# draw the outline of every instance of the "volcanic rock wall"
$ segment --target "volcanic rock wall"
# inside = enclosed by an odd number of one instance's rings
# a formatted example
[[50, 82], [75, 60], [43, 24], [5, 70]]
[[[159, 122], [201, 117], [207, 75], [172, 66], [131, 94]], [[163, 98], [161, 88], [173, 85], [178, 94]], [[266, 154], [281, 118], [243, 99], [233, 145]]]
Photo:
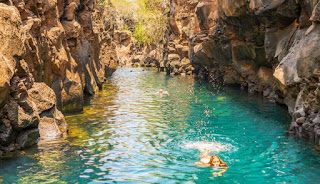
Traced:
[[315, 0], [195, 0], [172, 0], [169, 18], [170, 30], [168, 49], [167, 70], [174, 73], [169, 64], [173, 62], [182, 62], [181, 58], [189, 58], [198, 76], [208, 79], [213, 82], [234, 85], [239, 85], [252, 93], [257, 92], [262, 94], [269, 99], [288, 106], [288, 110], [292, 117], [292, 121], [289, 133], [315, 141], [316, 144], [320, 144], [320, 105], [320, 72], [319, 68], [320, 52], [320, 2]]
[[24, 148], [33, 145], [39, 137], [43, 139], [54, 139], [64, 136], [67, 130], [67, 125], [61, 112], [73, 112], [82, 110], [84, 95], [92, 95], [100, 88], [106, 77], [112, 74], [117, 67], [117, 57], [115, 49], [115, 45], [112, 41], [112, 35], [106, 32], [106, 24], [103, 20], [103, 12], [97, 8], [96, 0], [0, 0], [0, 108], [0, 155], [18, 149]]

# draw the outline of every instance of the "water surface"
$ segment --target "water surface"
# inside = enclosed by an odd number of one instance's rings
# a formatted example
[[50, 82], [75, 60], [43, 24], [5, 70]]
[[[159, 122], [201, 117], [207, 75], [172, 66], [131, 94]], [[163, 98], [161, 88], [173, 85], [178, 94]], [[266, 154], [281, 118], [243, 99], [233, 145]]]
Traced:
[[[230, 88], [215, 88], [208, 84], [199, 82], [190, 77], [168, 76], [150, 69], [136, 68], [121, 68], [115, 72], [100, 92], [91, 101], [82, 113], [65, 116], [69, 126], [68, 140], [60, 142], [40, 144], [11, 159], [7, 159], [0, 162], [0, 182], [5, 183], [167, 183], [307, 183], [316, 183], [320, 178], [320, 156], [309, 143], [289, 137], [283, 136], [290, 124], [286, 110], [257, 96], [253, 96], [243, 91]], [[196, 167], [193, 163], [199, 160], [200, 152], [205, 148], [209, 148], [212, 154], [218, 154], [229, 166], [228, 171], [219, 177], [213, 177], [211, 168]], [[169, 91], [169, 96], [155, 94], [160, 88]]]

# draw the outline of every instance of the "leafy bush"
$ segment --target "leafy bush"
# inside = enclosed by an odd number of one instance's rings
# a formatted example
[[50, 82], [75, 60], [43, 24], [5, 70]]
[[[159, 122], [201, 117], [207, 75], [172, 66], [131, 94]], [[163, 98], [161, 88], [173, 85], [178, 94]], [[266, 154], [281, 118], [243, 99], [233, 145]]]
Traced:
[[[118, 23], [116, 29], [119, 30], [129, 30], [133, 32], [133, 39], [138, 46], [148, 46], [155, 45], [159, 44], [164, 37], [167, 27], [167, 17], [166, 15], [168, 11], [165, 0], [100, 0], [99, 4], [106, 7], [110, 11], [117, 13], [120, 17], [120, 23]], [[133, 25], [129, 24], [131, 19], [133, 21]]]

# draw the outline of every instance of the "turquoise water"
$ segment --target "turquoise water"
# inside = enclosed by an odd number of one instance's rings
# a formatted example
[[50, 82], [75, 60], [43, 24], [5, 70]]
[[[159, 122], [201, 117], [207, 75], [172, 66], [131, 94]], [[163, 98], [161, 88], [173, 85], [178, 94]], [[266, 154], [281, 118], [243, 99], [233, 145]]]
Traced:
[[[121, 68], [114, 73], [101, 92], [96, 95], [82, 113], [70, 115], [66, 117], [70, 129], [68, 139], [64, 141], [48, 143], [42, 143], [11, 159], [7, 159], [0, 162], [0, 182], [5, 183], [167, 183], [307, 183], [317, 183], [320, 179], [320, 156], [309, 143], [289, 137], [283, 136], [289, 125], [288, 115], [285, 110], [274, 104], [240, 90], [229, 88], [215, 88], [206, 83], [200, 83], [189, 77], [167, 76], [150, 69], [136, 68]], [[212, 177], [213, 168], [197, 167], [193, 163], [199, 160], [200, 152], [205, 148], [209, 148], [212, 154], [217, 154], [228, 164], [229, 169], [219, 177]], [[155, 93], [160, 89], [167, 90], [171, 95], [162, 97]]]

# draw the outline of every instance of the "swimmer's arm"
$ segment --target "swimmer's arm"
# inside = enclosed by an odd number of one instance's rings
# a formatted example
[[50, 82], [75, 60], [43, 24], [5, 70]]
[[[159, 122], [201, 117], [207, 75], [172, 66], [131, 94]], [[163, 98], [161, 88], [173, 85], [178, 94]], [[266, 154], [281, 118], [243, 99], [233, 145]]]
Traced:
[[226, 163], [222, 161], [221, 162], [220, 166], [224, 167], [228, 167]]
[[201, 162], [194, 162], [195, 165], [206, 167], [210, 166], [210, 164], [205, 164]]
[[212, 173], [214, 177], [221, 176], [222, 176], [222, 173], [225, 173], [227, 171], [228, 167], [224, 167], [226, 168], [220, 169], [222, 170], [218, 172], [214, 172]]
[[224, 167], [220, 172], [221, 174], [226, 172], [228, 169], [228, 167]]

